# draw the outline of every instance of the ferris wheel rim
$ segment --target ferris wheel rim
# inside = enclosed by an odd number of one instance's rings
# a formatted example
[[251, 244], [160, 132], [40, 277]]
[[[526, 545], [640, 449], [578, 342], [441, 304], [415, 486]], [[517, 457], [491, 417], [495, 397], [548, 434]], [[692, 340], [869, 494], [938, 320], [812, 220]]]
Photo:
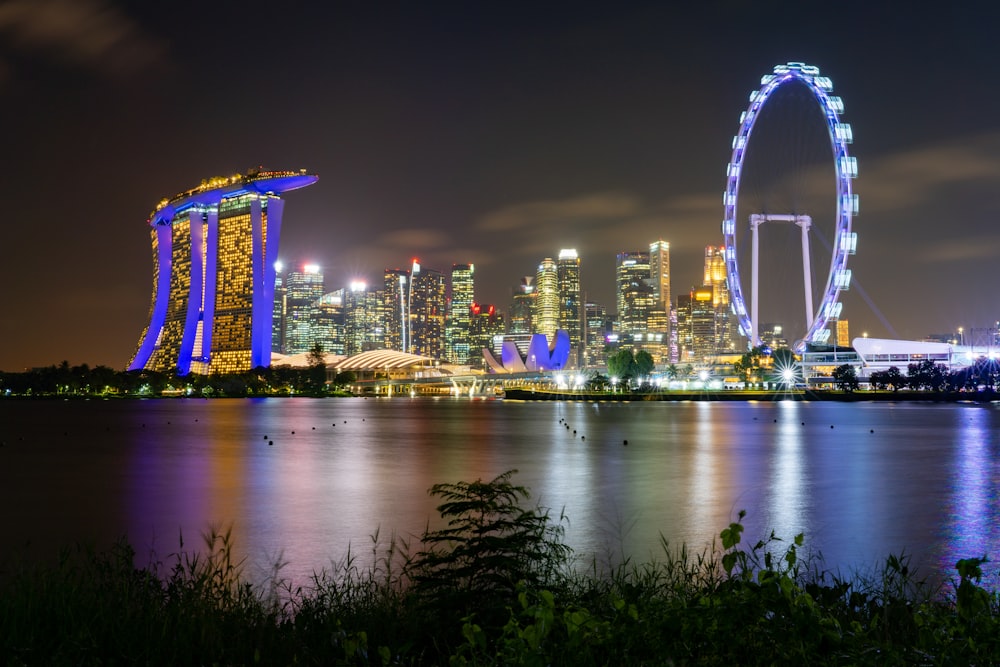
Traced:
[[736, 221], [740, 185], [747, 146], [759, 113], [773, 93], [781, 86], [796, 81], [805, 84], [823, 111], [832, 148], [837, 186], [837, 221], [829, 271], [818, 308], [811, 315], [811, 324], [796, 348], [800, 352], [807, 342], [827, 341], [831, 332], [826, 328], [830, 320], [838, 317], [840, 312], [839, 293], [849, 287], [851, 273], [847, 266], [847, 257], [855, 251], [857, 238], [851, 224], [858, 207], [858, 197], [853, 192], [851, 181], [857, 176], [857, 161], [849, 153], [847, 146], [853, 139], [850, 125], [842, 122], [843, 103], [839, 97], [832, 96], [833, 85], [829, 77], [821, 76], [818, 67], [795, 62], [774, 66], [773, 73], [762, 76], [761, 87], [750, 92], [750, 104], [741, 116], [739, 131], [733, 138], [732, 153], [727, 169], [727, 184], [723, 196], [724, 213], [722, 227], [730, 303], [741, 333], [749, 339], [749, 348], [757, 344], [752, 335], [753, 328], [743, 295], [737, 258]]

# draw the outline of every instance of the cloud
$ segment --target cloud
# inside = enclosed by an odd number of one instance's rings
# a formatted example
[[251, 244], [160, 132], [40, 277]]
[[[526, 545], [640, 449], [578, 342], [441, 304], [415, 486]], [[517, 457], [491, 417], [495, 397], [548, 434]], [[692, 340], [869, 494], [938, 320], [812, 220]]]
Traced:
[[407, 253], [448, 247], [451, 242], [449, 236], [439, 230], [427, 229], [406, 229], [393, 231], [381, 235], [377, 245], [384, 248], [402, 249]]
[[943, 203], [947, 206], [951, 197], [948, 192], [951, 187], [985, 183], [993, 186], [1000, 181], [1000, 133], [989, 133], [981, 135], [967, 136], [946, 143], [925, 146], [873, 159], [868, 167], [862, 162], [859, 168], [862, 213], [878, 213], [920, 209], [932, 204], [937, 210]]
[[116, 9], [99, 0], [10, 0], [0, 5], [0, 31], [16, 49], [26, 52], [42, 53], [63, 61], [107, 75], [129, 75], [162, 60], [164, 51], [159, 41], [146, 34], [140, 26]]
[[532, 229], [542, 224], [561, 226], [569, 224], [575, 227], [583, 226], [604, 225], [609, 221], [638, 213], [641, 208], [638, 199], [631, 194], [619, 192], [606, 192], [565, 199], [529, 202], [511, 205], [483, 216], [475, 226], [485, 232], [503, 232]]
[[941, 241], [921, 250], [913, 259], [921, 262], [936, 263], [961, 262], [984, 259], [995, 259], [997, 255], [998, 236], [994, 235]]

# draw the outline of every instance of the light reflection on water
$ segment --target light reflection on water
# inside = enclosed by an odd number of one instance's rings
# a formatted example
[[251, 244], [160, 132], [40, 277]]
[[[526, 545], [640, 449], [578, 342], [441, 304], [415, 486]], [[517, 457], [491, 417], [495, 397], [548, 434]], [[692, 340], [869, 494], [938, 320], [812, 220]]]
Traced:
[[[785, 541], [804, 531], [807, 550], [823, 553], [827, 567], [845, 572], [877, 570], [887, 554], [909, 553], [920, 568], [948, 578], [958, 558], [988, 555], [1000, 559], [998, 468], [1000, 412], [996, 407], [964, 405], [713, 402], [677, 403], [529, 403], [443, 399], [341, 400], [265, 399], [59, 402], [0, 402], [0, 490], [6, 529], [0, 545], [6, 552], [29, 541], [42, 550], [84, 539], [102, 545], [127, 532], [142, 561], [151, 549], [161, 557], [177, 550], [179, 532], [190, 550], [208, 527], [232, 525], [237, 548], [259, 573], [280, 555], [290, 563], [282, 573], [303, 584], [310, 573], [344, 557], [349, 547], [362, 558], [368, 558], [374, 531], [411, 538], [438, 521], [428, 489], [434, 483], [489, 478], [516, 467], [515, 482], [531, 488], [533, 500], [568, 516], [567, 539], [583, 560], [649, 559], [661, 553], [660, 538], [700, 550], [745, 508], [746, 541], [752, 543], [773, 531]], [[986, 566], [995, 584], [997, 566]]]

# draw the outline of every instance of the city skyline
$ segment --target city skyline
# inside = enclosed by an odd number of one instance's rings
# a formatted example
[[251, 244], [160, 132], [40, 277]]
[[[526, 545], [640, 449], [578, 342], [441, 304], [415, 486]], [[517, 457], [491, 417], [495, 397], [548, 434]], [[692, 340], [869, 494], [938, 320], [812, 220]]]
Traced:
[[[225, 175], [261, 166], [305, 168], [321, 180], [288, 202], [279, 255], [288, 263], [316, 262], [338, 286], [360, 276], [375, 284], [384, 270], [411, 257], [445, 272], [455, 263], [476, 265], [476, 301], [508, 307], [512, 288], [561, 248], [577, 248], [586, 300], [612, 308], [616, 253], [642, 250], [659, 238], [671, 244], [671, 291], [680, 295], [699, 283], [705, 246], [721, 244], [722, 195], [732, 139], [750, 93], [776, 64], [798, 60], [821, 68], [843, 100], [858, 160], [858, 252], [850, 261], [856, 283], [843, 299], [853, 335], [908, 338], [991, 325], [1000, 315], [992, 281], [1000, 249], [996, 187], [1000, 177], [1000, 93], [991, 81], [1000, 57], [990, 45], [1000, 9], [956, 5], [925, 14], [882, 3], [842, 3], [834, 9], [787, 3], [722, 3], [676, 8], [638, 1], [621, 7], [412, 5], [281, 9], [250, 1], [238, 13], [183, 2], [161, 7], [138, 2], [12, 0], [0, 7], [0, 113], [5, 129], [1, 186], [8, 220], [0, 263], [8, 303], [0, 325], [0, 370], [15, 371], [62, 361], [125, 367], [148, 315], [153, 273], [144, 218], [159, 198], [209, 174]], [[183, 16], [214, 27], [212, 40], [192, 39]]]

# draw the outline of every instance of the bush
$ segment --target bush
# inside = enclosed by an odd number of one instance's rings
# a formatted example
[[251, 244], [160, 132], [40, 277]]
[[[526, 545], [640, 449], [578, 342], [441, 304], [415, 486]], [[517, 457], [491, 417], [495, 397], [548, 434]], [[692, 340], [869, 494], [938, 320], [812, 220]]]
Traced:
[[436, 509], [447, 522], [447, 528], [425, 532], [421, 539], [424, 549], [417, 553], [409, 568], [415, 598], [429, 618], [439, 619], [455, 629], [460, 618], [475, 614], [479, 622], [491, 627], [500, 627], [506, 616], [506, 609], [516, 602], [519, 585], [535, 590], [554, 584], [563, 575], [572, 550], [562, 542], [564, 531], [561, 516], [559, 524], [551, 522], [548, 512], [540, 508], [523, 509], [518, 502], [529, 498], [529, 490], [510, 481], [516, 470], [510, 470], [487, 482], [481, 480], [435, 485], [428, 492], [446, 501]]

